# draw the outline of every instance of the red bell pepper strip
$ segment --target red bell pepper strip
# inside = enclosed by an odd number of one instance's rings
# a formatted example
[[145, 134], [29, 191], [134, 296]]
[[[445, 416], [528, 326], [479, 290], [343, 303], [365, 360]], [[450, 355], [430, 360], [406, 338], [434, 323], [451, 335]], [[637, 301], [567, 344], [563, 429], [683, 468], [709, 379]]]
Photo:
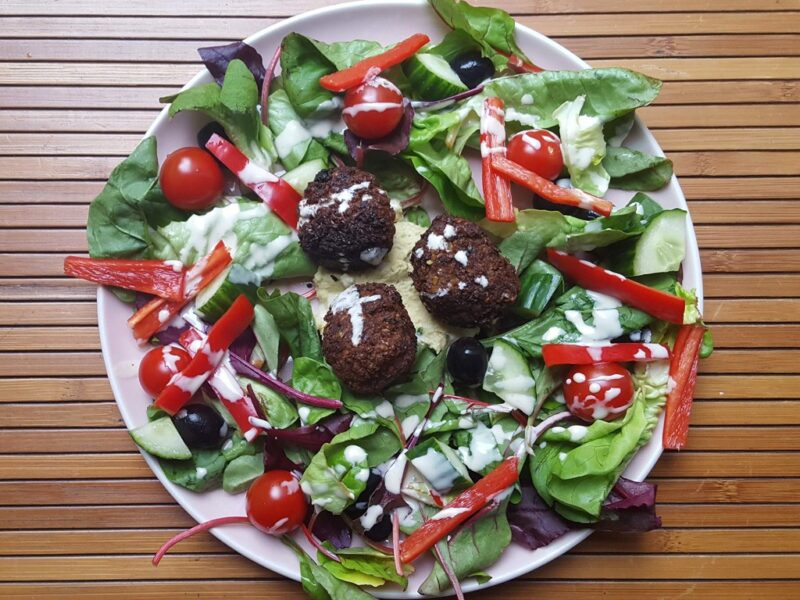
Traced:
[[508, 65], [515, 73], [536, 73], [543, 72], [544, 69], [536, 65], [526, 58], [513, 54], [507, 53], [496, 49], [494, 50], [508, 59]]
[[181, 300], [184, 292], [184, 281], [186, 270], [180, 261], [108, 259], [97, 259], [73, 256], [67, 256], [64, 262], [64, 274], [103, 285], [109, 285], [150, 294], [171, 300]]
[[242, 183], [256, 193], [275, 214], [285, 223], [293, 229], [297, 229], [298, 213], [298, 207], [302, 197], [289, 183], [257, 165], [232, 144], [215, 133], [206, 143], [206, 148], [219, 160], [239, 178]]
[[[236, 378], [234, 371], [226, 355], [217, 369], [208, 380], [209, 385], [233, 418], [242, 434], [249, 442], [256, 438], [261, 430], [250, 422], [250, 417], [258, 418], [259, 416], [250, 398], [242, 389]], [[180, 336], [179, 342], [193, 358], [206, 340], [206, 335], [193, 328], [190, 328]]]
[[377, 75], [381, 72], [408, 59], [429, 42], [430, 38], [426, 34], [417, 33], [402, 41], [380, 54], [363, 59], [350, 67], [321, 77], [319, 82], [322, 87], [334, 92], [340, 93], [357, 86], [372, 77]]
[[184, 292], [183, 300], [172, 301], [161, 298], [155, 298], [149, 302], [128, 319], [128, 324], [133, 331], [135, 339], [141, 343], [145, 343], [157, 332], [173, 319], [188, 302], [204, 287], [216, 278], [229, 265], [232, 260], [231, 256], [223, 242], [219, 242], [208, 256], [204, 257], [188, 270], [185, 277]]
[[563, 365], [585, 365], [612, 362], [642, 362], [669, 359], [669, 349], [666, 345], [647, 343], [613, 343], [608, 345], [596, 346], [591, 346], [575, 344], [542, 344], [542, 355], [546, 366]]
[[685, 325], [679, 330], [672, 355], [669, 384], [671, 388], [668, 393], [665, 410], [665, 422], [662, 441], [665, 449], [681, 450], [685, 445], [688, 437], [688, 431], [699, 360], [700, 351], [705, 330], [702, 325]]
[[211, 328], [205, 341], [187, 366], [180, 372], [175, 374], [155, 401], [155, 405], [172, 416], [185, 405], [217, 369], [225, 357], [226, 351], [236, 338], [251, 324], [254, 314], [253, 306], [244, 295], [240, 295], [229, 308]]
[[402, 563], [411, 563], [450, 533], [494, 498], [516, 482], [518, 478], [518, 458], [513, 456], [506, 459], [492, 471], [468, 489], [460, 494], [435, 515], [407, 537], [400, 545], [400, 559]]
[[577, 207], [595, 212], [604, 216], [610, 215], [614, 205], [606, 200], [594, 196], [576, 188], [564, 188], [504, 157], [495, 157], [492, 165], [495, 171], [503, 175], [518, 184], [527, 188], [548, 201], [558, 204]]
[[484, 100], [483, 110], [480, 125], [480, 145], [482, 160], [482, 180], [487, 219], [497, 222], [511, 222], [515, 220], [510, 184], [507, 178], [497, 173], [494, 168], [494, 160], [506, 156], [505, 133], [505, 122], [504, 103], [502, 99], [497, 97], [489, 97]]
[[679, 297], [644, 285], [591, 263], [555, 249], [547, 248], [547, 257], [551, 264], [579, 285], [587, 289], [606, 294], [655, 317], [676, 324], [683, 324], [685, 301]]

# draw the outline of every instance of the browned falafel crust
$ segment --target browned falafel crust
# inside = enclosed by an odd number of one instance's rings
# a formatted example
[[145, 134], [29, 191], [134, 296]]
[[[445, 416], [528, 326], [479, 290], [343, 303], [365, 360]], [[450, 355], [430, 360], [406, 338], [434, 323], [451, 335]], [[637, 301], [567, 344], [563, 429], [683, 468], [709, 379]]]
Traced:
[[391, 208], [389, 196], [379, 187], [373, 174], [351, 167], [342, 167], [334, 169], [320, 171], [307, 188], [299, 209], [298, 233], [301, 247], [315, 263], [335, 271], [358, 271], [376, 266], [391, 248], [395, 231], [395, 211]]
[[467, 220], [447, 215], [440, 215], [434, 219], [430, 227], [420, 238], [411, 253], [412, 279], [424, 305], [431, 314], [445, 323], [460, 327], [471, 327], [487, 325], [499, 318], [516, 301], [520, 285], [516, 271], [483, 230], [476, 224]]
[[334, 313], [333, 303], [325, 317], [322, 345], [324, 355], [334, 372], [350, 390], [358, 394], [377, 394], [411, 370], [416, 357], [416, 335], [415, 328], [402, 301], [401, 296], [393, 286], [379, 283], [367, 283], [355, 285], [361, 299], [379, 295], [379, 299], [361, 303], [363, 326], [359, 344], [353, 345], [353, 320], [346, 309]]

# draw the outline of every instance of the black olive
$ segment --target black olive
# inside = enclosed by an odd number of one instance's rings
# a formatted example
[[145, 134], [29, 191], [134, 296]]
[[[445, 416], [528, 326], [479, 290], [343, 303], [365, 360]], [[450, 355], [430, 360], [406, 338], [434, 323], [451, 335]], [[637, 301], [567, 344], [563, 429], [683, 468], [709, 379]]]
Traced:
[[479, 385], [482, 381], [488, 365], [488, 356], [486, 350], [480, 342], [474, 338], [465, 337], [458, 339], [450, 345], [447, 355], [447, 369], [456, 382], [462, 385], [469, 386]]
[[345, 514], [352, 519], [356, 519], [362, 516], [366, 511], [369, 505], [369, 499], [383, 478], [375, 471], [371, 469], [364, 491], [358, 497], [354, 503], [345, 509]]
[[215, 121], [211, 121], [203, 127], [201, 129], [196, 136], [198, 144], [201, 148], [205, 148], [206, 144], [212, 135], [216, 134], [226, 140], [230, 141], [222, 125]]
[[227, 437], [228, 429], [227, 425], [219, 413], [209, 406], [202, 404], [191, 404], [182, 409], [172, 418], [178, 432], [183, 440], [190, 448], [207, 449], [214, 449], [219, 448]]
[[490, 59], [482, 57], [479, 52], [469, 52], [454, 58], [450, 65], [461, 81], [471, 90], [487, 79], [490, 79], [495, 73], [494, 65]]
[[554, 210], [566, 215], [585, 220], [592, 220], [601, 216], [597, 213], [574, 206], [565, 205], [553, 203], [535, 194], [533, 195], [533, 207], [537, 209], [546, 210]]
[[383, 515], [376, 523], [373, 527], [366, 531], [364, 535], [369, 539], [376, 542], [381, 542], [387, 539], [391, 535], [392, 529], [392, 521], [390, 515], [385, 512]]

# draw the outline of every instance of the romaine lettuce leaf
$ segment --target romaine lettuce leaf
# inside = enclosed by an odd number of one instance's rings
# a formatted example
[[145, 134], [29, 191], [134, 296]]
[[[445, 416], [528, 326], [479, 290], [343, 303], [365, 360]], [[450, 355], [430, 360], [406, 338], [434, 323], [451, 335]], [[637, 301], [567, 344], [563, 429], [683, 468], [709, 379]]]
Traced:
[[274, 136], [274, 143], [277, 155], [286, 170], [291, 170], [303, 163], [316, 159], [320, 159], [327, 163], [329, 154], [325, 147], [318, 141], [314, 139], [302, 120], [297, 114], [289, 100], [286, 91], [282, 89], [278, 89], [271, 94], [268, 101], [269, 127]]
[[610, 186], [617, 189], [640, 191], [653, 191], [661, 188], [668, 183], [673, 173], [672, 161], [664, 157], [650, 155], [627, 147], [608, 147], [602, 165], [611, 177]]
[[572, 185], [596, 196], [602, 197], [607, 191], [610, 178], [602, 163], [606, 150], [606, 144], [603, 135], [602, 123], [599, 117], [580, 114], [587, 96], [579, 96], [573, 100], [564, 103], [553, 112], [553, 118], [558, 121], [564, 163], [570, 175]]

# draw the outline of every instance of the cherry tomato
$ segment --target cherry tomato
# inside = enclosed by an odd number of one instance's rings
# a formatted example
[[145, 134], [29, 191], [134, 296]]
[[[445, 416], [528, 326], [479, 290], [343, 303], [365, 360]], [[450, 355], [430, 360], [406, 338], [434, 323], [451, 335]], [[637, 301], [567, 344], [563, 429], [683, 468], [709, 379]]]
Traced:
[[399, 89], [389, 81], [378, 76], [358, 86], [350, 89], [345, 93], [343, 116], [344, 122], [353, 134], [365, 139], [372, 140], [383, 138], [390, 133], [397, 127], [403, 116], [403, 96]]
[[251, 523], [258, 529], [268, 534], [275, 535], [280, 535], [293, 530], [302, 524], [308, 510], [308, 502], [301, 489], [299, 481], [289, 471], [281, 470], [273, 470], [265, 473], [252, 483], [246, 494], [246, 512]]
[[633, 380], [630, 372], [618, 363], [600, 363], [600, 364], [577, 366], [568, 373], [564, 386], [564, 394], [568, 410], [575, 416], [584, 421], [591, 422], [598, 420], [613, 420], [622, 416], [634, 400]]
[[562, 171], [564, 165], [560, 141], [556, 135], [547, 130], [541, 129], [533, 129], [516, 133], [509, 140], [507, 153], [510, 160], [528, 169], [549, 180], [556, 180]]
[[213, 157], [203, 149], [195, 147], [185, 147], [177, 150], [168, 155], [161, 166], [160, 173], [160, 185], [165, 196], [170, 203], [179, 209], [200, 211], [207, 208], [214, 204], [222, 195], [224, 182], [222, 171]]
[[141, 360], [138, 374], [141, 387], [153, 397], [157, 397], [167, 384], [174, 374], [184, 369], [191, 362], [191, 357], [184, 349], [174, 345], [169, 345], [153, 348]]

